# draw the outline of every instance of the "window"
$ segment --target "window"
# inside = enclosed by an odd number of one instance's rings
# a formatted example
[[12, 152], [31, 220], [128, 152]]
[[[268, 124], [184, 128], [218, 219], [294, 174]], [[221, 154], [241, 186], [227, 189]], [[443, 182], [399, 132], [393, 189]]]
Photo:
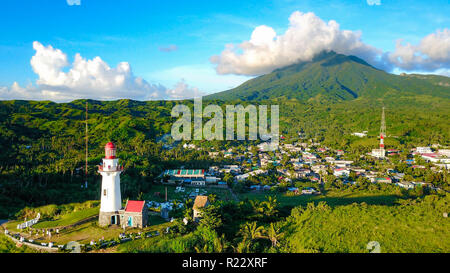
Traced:
[[106, 189], [104, 189], [103, 194], [105, 197], [107, 194], [107, 193]]

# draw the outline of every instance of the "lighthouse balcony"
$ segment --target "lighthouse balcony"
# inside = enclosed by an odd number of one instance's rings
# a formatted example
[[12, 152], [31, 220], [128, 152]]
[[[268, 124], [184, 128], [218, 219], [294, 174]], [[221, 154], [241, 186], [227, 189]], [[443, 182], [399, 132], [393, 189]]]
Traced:
[[101, 172], [112, 172], [123, 171], [123, 166], [119, 165], [115, 166], [107, 166], [105, 167], [101, 165], [98, 165], [98, 171]]

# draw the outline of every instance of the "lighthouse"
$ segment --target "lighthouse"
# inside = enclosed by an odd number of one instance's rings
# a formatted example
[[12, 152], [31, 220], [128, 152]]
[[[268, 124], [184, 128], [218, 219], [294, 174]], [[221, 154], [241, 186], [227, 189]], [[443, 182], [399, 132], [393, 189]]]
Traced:
[[116, 147], [111, 141], [105, 145], [105, 156], [101, 165], [98, 166], [99, 168], [98, 172], [102, 175], [101, 198], [101, 203], [99, 217], [99, 226], [117, 225], [120, 224], [120, 210], [122, 209], [122, 205], [120, 185], [120, 175], [123, 170], [123, 167], [119, 165], [119, 160], [116, 156]]
[[380, 132], [380, 140], [379, 149], [373, 149], [372, 152], [372, 156], [377, 158], [381, 159], [385, 158], [386, 153], [385, 150], [384, 140], [386, 136], [385, 114], [384, 110], [386, 109], [383, 106], [382, 111], [381, 123]]

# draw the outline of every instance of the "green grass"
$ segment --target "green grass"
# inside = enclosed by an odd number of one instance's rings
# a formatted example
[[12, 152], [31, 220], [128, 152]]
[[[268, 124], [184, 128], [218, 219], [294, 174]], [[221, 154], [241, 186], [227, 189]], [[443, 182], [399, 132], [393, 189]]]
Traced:
[[399, 197], [395, 195], [382, 193], [377, 194], [375, 193], [366, 193], [360, 192], [350, 193], [338, 191], [332, 191], [324, 195], [301, 195], [289, 196], [284, 193], [262, 192], [249, 193], [237, 194], [240, 200], [247, 198], [250, 200], [257, 200], [261, 201], [266, 199], [266, 196], [270, 196], [275, 197], [281, 206], [286, 206], [290, 207], [299, 206], [303, 206], [311, 202], [317, 203], [321, 201], [324, 201], [331, 206], [344, 205], [355, 203], [379, 204], [390, 205], [394, 204]]
[[149, 215], [148, 222], [149, 225], [153, 226], [167, 223], [167, 221], [165, 219], [158, 215]]
[[62, 215], [60, 219], [58, 219], [51, 221], [47, 221], [39, 222], [32, 227], [36, 228], [47, 228], [62, 227], [71, 225], [76, 223], [82, 220], [99, 214], [99, 207], [93, 207], [95, 208], [90, 208], [63, 215]]
[[34, 253], [38, 252], [24, 245], [20, 246], [22, 247], [17, 247], [15, 243], [2, 233], [0, 235], [0, 253]]

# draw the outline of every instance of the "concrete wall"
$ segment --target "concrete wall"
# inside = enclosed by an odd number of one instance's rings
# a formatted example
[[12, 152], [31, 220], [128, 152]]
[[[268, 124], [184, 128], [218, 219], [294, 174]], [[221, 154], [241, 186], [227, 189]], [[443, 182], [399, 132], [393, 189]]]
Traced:
[[17, 244], [18, 243], [20, 243], [29, 247], [36, 250], [48, 252], [52, 252], [52, 253], [60, 251], [58, 247], [54, 247], [50, 248], [51, 247], [39, 245], [28, 242], [19, 242], [21, 241], [8, 234], [5, 235], [9, 237], [9, 238]]

